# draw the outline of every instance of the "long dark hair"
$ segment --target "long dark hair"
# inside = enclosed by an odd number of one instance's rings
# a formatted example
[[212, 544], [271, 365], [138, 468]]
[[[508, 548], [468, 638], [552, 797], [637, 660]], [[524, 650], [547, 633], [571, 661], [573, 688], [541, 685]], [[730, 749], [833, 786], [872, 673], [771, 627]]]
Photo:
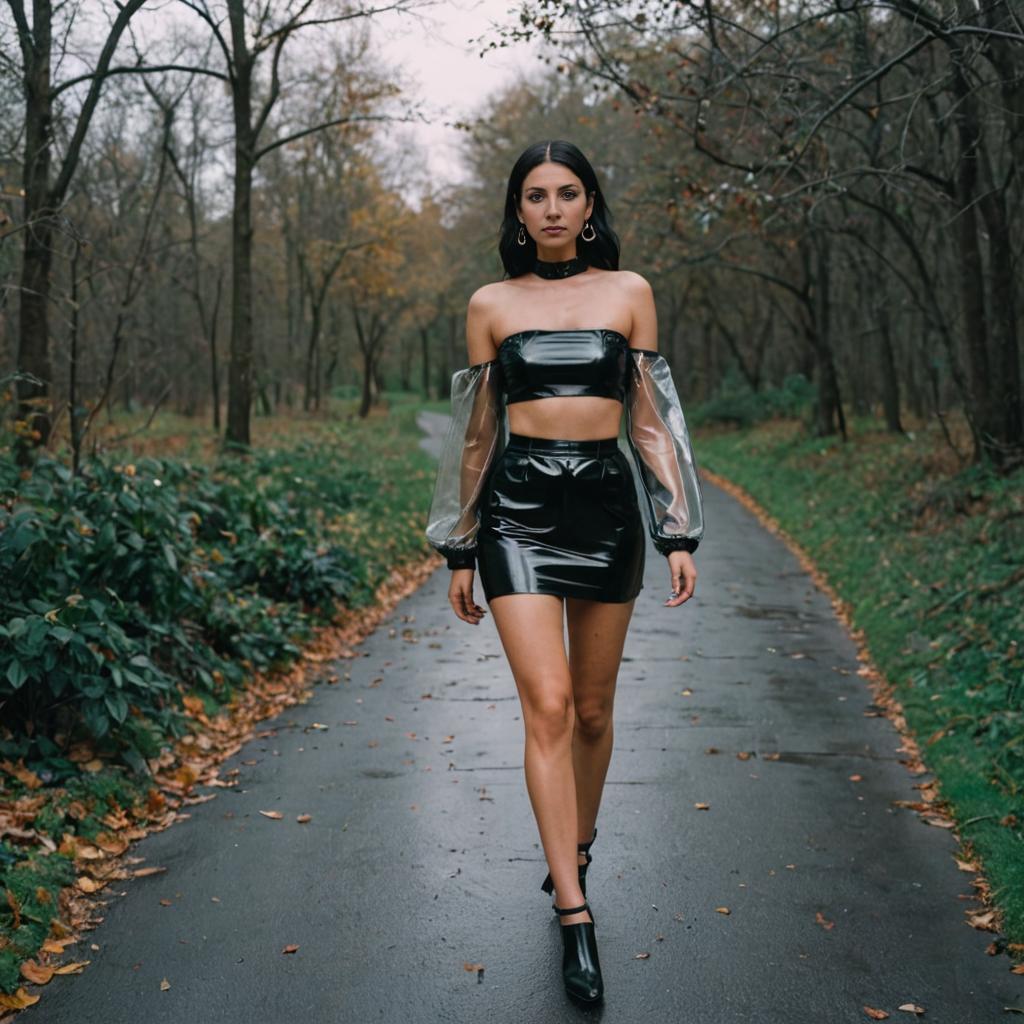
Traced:
[[611, 217], [593, 167], [579, 148], [565, 139], [534, 143], [519, 156], [510, 173], [499, 240], [499, 254], [508, 277], [517, 277], [532, 270], [537, 254], [535, 241], [527, 232], [525, 245], [518, 244], [517, 237], [520, 227], [517, 210], [525, 178], [533, 168], [545, 162], [553, 162], [566, 166], [580, 179], [588, 196], [593, 196], [593, 209], [589, 222], [597, 235], [592, 242], [577, 238], [577, 255], [596, 267], [617, 271], [619, 264], [619, 240], [611, 225]]

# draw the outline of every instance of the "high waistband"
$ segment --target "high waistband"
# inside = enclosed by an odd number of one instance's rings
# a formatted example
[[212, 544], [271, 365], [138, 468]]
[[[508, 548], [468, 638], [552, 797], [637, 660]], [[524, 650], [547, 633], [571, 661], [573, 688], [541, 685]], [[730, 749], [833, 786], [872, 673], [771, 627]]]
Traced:
[[510, 432], [506, 450], [554, 454], [607, 455], [620, 450], [617, 437], [583, 440], [542, 438]]

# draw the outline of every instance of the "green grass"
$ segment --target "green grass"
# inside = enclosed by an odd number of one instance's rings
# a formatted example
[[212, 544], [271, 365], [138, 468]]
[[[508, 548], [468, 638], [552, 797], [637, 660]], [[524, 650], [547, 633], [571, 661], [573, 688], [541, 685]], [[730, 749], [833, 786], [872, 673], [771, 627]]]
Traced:
[[745, 489], [805, 549], [852, 610], [853, 624], [862, 630], [875, 663], [893, 685], [928, 766], [934, 772], [962, 835], [980, 857], [1009, 942], [1024, 943], [1024, 650], [1024, 580], [1020, 571], [1024, 546], [1024, 473], [1002, 478], [982, 467], [962, 466], [935, 430], [927, 429], [907, 438], [879, 432], [875, 423], [853, 423], [850, 441], [810, 438], [798, 423], [771, 423], [739, 432], [702, 433], [696, 446], [701, 464]]

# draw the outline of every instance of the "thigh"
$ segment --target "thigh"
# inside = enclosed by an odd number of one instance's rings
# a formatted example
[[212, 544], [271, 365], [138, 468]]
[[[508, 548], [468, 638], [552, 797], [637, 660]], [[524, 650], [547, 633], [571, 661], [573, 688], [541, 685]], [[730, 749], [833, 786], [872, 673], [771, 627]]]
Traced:
[[553, 705], [563, 706], [572, 699], [572, 682], [564, 643], [563, 598], [553, 595], [530, 593], [514, 593], [492, 598], [489, 606], [518, 689], [525, 716], [534, 710], [550, 710]]
[[577, 702], [611, 700], [614, 690], [628, 628], [636, 599], [625, 602], [605, 602], [574, 598], [566, 598], [566, 605], [569, 639], [569, 661], [574, 695]]

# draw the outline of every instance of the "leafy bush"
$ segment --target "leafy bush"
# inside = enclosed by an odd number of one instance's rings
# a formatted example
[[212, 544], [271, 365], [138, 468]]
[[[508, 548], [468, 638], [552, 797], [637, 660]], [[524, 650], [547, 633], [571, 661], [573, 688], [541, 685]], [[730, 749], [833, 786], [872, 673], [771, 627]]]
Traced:
[[726, 373], [718, 390], [712, 398], [694, 408], [688, 415], [695, 426], [714, 424], [726, 424], [744, 428], [775, 417], [803, 418], [815, 400], [815, 386], [801, 374], [793, 374], [786, 377], [781, 386], [754, 391], [735, 367], [731, 367]]
[[6, 756], [47, 757], [55, 754], [54, 739], [69, 745], [79, 733], [102, 740], [136, 769], [158, 750], [161, 739], [185, 730], [180, 697], [192, 691], [224, 703], [249, 669], [285, 665], [297, 656], [314, 623], [329, 620], [340, 604], [364, 605], [397, 558], [426, 554], [422, 525], [432, 474], [429, 458], [389, 430], [380, 430], [363, 445], [336, 426], [325, 437], [208, 466], [167, 458], [142, 458], [135, 465], [102, 458], [87, 461], [78, 477], [54, 459], [41, 457], [29, 473], [0, 460], [0, 707], [11, 734], [0, 747]]

